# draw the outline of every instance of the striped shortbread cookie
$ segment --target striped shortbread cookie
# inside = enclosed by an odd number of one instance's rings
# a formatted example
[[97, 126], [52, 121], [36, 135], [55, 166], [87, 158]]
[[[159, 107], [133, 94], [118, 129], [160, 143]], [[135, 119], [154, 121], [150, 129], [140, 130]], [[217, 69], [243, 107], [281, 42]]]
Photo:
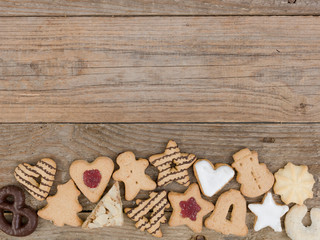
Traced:
[[[36, 166], [32, 166], [26, 163], [19, 164], [15, 169], [14, 174], [17, 181], [22, 184], [29, 193], [35, 198], [40, 201], [45, 200], [49, 193], [55, 177], [56, 169], [56, 164], [54, 160], [48, 158], [44, 158], [37, 162]], [[40, 177], [40, 182], [38, 183], [36, 179]]]

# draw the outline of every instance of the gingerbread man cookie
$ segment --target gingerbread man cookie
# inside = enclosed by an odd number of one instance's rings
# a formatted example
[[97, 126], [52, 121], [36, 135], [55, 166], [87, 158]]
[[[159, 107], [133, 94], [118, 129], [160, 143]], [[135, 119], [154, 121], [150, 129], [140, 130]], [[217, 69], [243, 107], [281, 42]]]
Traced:
[[[147, 230], [151, 234], [156, 237], [162, 237], [162, 233], [160, 227], [161, 223], [165, 223], [166, 221], [165, 212], [165, 208], [169, 208], [170, 205], [167, 199], [167, 194], [165, 190], [160, 192], [151, 192], [149, 199], [145, 200], [141, 200], [139, 199], [135, 202], [139, 205], [134, 208], [125, 208], [124, 210], [129, 218], [136, 222], [135, 226], [142, 231]], [[149, 220], [144, 216], [152, 209], [152, 212]]]
[[[247, 235], [248, 231], [246, 224], [246, 201], [239, 191], [232, 189], [228, 191], [221, 194], [216, 203], [215, 209], [213, 213], [205, 221], [205, 226], [210, 229], [212, 229], [216, 231], [226, 235], [231, 234], [239, 236], [243, 236]], [[231, 205], [233, 205], [233, 209], [231, 213], [231, 219], [229, 220], [226, 219], [229, 209]]]
[[156, 184], [149, 176], [144, 173], [149, 164], [148, 160], [142, 159], [136, 160], [134, 153], [130, 152], [124, 152], [117, 157], [117, 163], [120, 167], [120, 169], [114, 172], [113, 176], [114, 180], [119, 181], [123, 181], [125, 185], [125, 199], [129, 201], [135, 198], [137, 194], [138, 194], [140, 190], [152, 190], [156, 188]]
[[114, 169], [114, 163], [110, 158], [106, 157], [99, 157], [91, 163], [83, 160], [77, 160], [72, 163], [69, 170], [71, 177], [77, 186], [84, 195], [93, 203], [98, 202], [104, 191], [107, 186], [111, 176]]
[[202, 199], [200, 191], [198, 186], [195, 182], [189, 186], [189, 188], [183, 194], [174, 192], [170, 192], [168, 195], [169, 200], [173, 209], [173, 211], [169, 221], [169, 226], [173, 226], [186, 225], [195, 232], [201, 232], [202, 228], [203, 217], [214, 209], [214, 205], [210, 202]]
[[276, 204], [276, 203], [272, 197], [272, 195], [269, 191], [265, 196], [263, 201], [262, 204], [249, 204], [248, 207], [256, 216], [256, 222], [255, 220], [254, 230], [257, 231], [269, 226], [270, 227], [275, 231], [277, 232], [281, 232], [282, 231], [281, 222], [281, 217], [289, 210], [288, 206], [284, 205], [280, 205]]
[[281, 199], [284, 203], [288, 204], [292, 202], [297, 204], [302, 205], [304, 201], [308, 198], [313, 198], [313, 193], [312, 189], [315, 181], [312, 175], [308, 171], [308, 167], [304, 165], [297, 166], [289, 162], [283, 169], [278, 170], [275, 174], [276, 182], [274, 185], [274, 193], [281, 195]]
[[247, 148], [241, 150], [233, 155], [234, 161], [235, 162], [231, 165], [237, 170], [238, 174], [236, 179], [241, 185], [240, 191], [244, 195], [251, 198], [260, 196], [270, 190], [271, 187], [273, 186], [274, 180], [273, 174], [269, 171], [266, 165], [262, 163], [259, 163], [258, 159], [258, 155], [256, 151], [251, 151]]
[[54, 225], [62, 227], [65, 224], [72, 226], [82, 226], [82, 220], [78, 217], [77, 213], [82, 212], [82, 207], [78, 201], [78, 197], [80, 194], [72, 180], [69, 180], [68, 182], [62, 185], [58, 185], [56, 195], [48, 197], [47, 200], [48, 204], [43, 208], [38, 211], [38, 216], [44, 219], [48, 220], [53, 221]]
[[174, 181], [185, 186], [190, 186], [190, 181], [187, 169], [196, 161], [196, 156], [192, 154], [181, 153], [175, 141], [170, 140], [168, 143], [164, 153], [154, 155], [149, 158], [150, 163], [156, 167], [159, 171], [158, 180], [158, 187], [164, 186]]
[[[35, 198], [40, 201], [45, 200], [49, 193], [55, 177], [56, 169], [56, 164], [54, 160], [48, 158], [44, 158], [37, 162], [36, 166], [32, 166], [26, 163], [19, 164], [15, 169], [14, 174], [17, 181], [22, 184], [29, 193]], [[36, 178], [40, 177], [40, 183], [36, 182]]]

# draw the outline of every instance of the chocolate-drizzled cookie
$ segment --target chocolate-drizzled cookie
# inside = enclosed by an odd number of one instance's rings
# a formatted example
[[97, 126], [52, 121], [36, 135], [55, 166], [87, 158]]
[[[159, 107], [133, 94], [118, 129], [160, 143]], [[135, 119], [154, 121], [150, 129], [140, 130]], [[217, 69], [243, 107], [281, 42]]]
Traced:
[[[10, 185], [4, 187], [0, 189], [0, 229], [7, 234], [13, 236], [25, 236], [29, 235], [34, 232], [37, 226], [38, 222], [38, 217], [35, 211], [25, 204], [25, 196], [22, 189], [16, 186]], [[12, 219], [12, 223], [7, 221], [4, 215], [4, 211], [9, 211], [13, 213]], [[27, 219], [27, 223], [22, 223], [22, 217], [25, 217]], [[6, 199], [11, 196], [13, 197], [13, 202], [10, 202]]]
[[[48, 158], [44, 158], [37, 162], [36, 166], [32, 166], [26, 163], [19, 164], [16, 168], [14, 174], [17, 181], [22, 184], [29, 193], [35, 198], [40, 201], [45, 200], [48, 195], [54, 180], [56, 171], [56, 164], [54, 160]], [[41, 177], [40, 183], [36, 182], [36, 178]]]
[[181, 153], [176, 143], [172, 140], [170, 140], [167, 145], [164, 153], [160, 154], [152, 155], [154, 156], [149, 157], [149, 162], [157, 168], [159, 172], [158, 179], [158, 187], [164, 186], [174, 181], [185, 186], [190, 186], [190, 181], [187, 169], [196, 161], [196, 156], [193, 154]]
[[[135, 226], [142, 231], [147, 230], [151, 234], [156, 237], [162, 237], [162, 233], [160, 228], [160, 224], [166, 222], [166, 218], [164, 214], [165, 208], [169, 208], [170, 205], [167, 199], [167, 191], [163, 191], [159, 192], [151, 192], [149, 199], [145, 200], [141, 200], [139, 199], [135, 202], [139, 205], [135, 208], [125, 208], [125, 212], [129, 218], [136, 222]], [[151, 213], [150, 221], [144, 216], [152, 209], [152, 215]]]

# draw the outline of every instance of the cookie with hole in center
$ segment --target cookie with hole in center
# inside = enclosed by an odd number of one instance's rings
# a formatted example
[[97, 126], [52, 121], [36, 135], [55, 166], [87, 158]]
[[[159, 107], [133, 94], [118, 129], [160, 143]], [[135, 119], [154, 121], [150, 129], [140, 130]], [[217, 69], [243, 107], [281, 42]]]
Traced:
[[156, 184], [149, 176], [144, 173], [149, 164], [148, 160], [144, 159], [140, 159], [136, 160], [134, 153], [129, 151], [122, 153], [117, 157], [116, 162], [121, 168], [113, 173], [113, 179], [117, 181], [122, 181], [125, 185], [125, 199], [129, 201], [134, 199], [136, 197], [140, 190], [152, 190], [156, 188]]
[[195, 232], [201, 232], [203, 223], [203, 217], [214, 209], [214, 205], [210, 202], [203, 199], [200, 192], [199, 186], [195, 183], [194, 183], [189, 186], [189, 188], [183, 193], [170, 192], [168, 195], [169, 200], [173, 209], [173, 211], [169, 221], [169, 226], [173, 226], [186, 225]]

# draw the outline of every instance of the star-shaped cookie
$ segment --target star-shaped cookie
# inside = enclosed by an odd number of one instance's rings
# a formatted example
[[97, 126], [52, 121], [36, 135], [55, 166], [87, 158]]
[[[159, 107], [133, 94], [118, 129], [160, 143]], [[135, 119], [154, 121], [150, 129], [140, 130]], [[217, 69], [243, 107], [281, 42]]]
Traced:
[[158, 187], [164, 186], [174, 181], [185, 186], [189, 186], [190, 181], [187, 169], [196, 161], [196, 156], [193, 154], [181, 153], [175, 141], [170, 140], [167, 145], [164, 153], [160, 154], [152, 155], [149, 159], [150, 163], [156, 167], [159, 171], [158, 180]]
[[269, 226], [270, 227], [275, 231], [277, 232], [281, 232], [282, 231], [281, 222], [281, 217], [289, 210], [288, 206], [284, 205], [280, 205], [276, 204], [270, 192], [268, 192], [265, 196], [264, 200], [263, 200], [262, 204], [249, 204], [248, 207], [256, 216], [256, 221], [254, 226], [254, 230], [257, 231]]
[[182, 195], [182, 193], [170, 192], [168, 195], [169, 200], [173, 209], [173, 211], [168, 224], [171, 226], [187, 225], [189, 228], [195, 232], [201, 232], [202, 228], [203, 221], [203, 217], [214, 209], [214, 205], [210, 202], [202, 199], [199, 187], [196, 183], [192, 183], [189, 187]]
[[120, 169], [114, 172], [113, 176], [114, 180], [124, 182], [125, 186], [125, 199], [129, 201], [134, 199], [140, 190], [152, 190], [156, 188], [156, 184], [149, 176], [145, 174], [145, 170], [149, 164], [148, 160], [142, 159], [136, 160], [134, 153], [130, 152], [124, 152], [117, 157], [116, 161], [120, 168]]

